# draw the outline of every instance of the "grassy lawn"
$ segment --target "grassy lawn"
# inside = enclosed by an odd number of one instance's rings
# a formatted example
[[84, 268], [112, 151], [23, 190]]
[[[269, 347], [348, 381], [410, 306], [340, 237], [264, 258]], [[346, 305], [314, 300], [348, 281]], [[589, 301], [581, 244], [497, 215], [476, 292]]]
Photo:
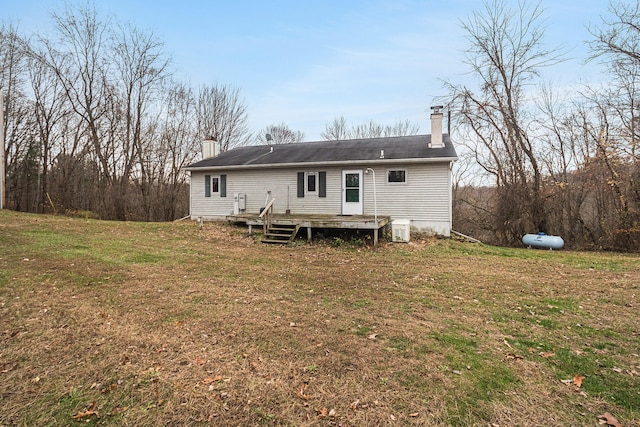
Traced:
[[194, 223], [125, 223], [23, 214], [0, 210], [0, 426], [89, 425], [208, 425], [369, 426], [392, 425], [451, 426], [598, 426], [599, 416], [608, 413], [625, 426], [640, 426], [640, 258], [637, 254], [591, 253], [498, 248], [449, 240], [427, 239], [405, 244], [383, 244], [375, 248], [331, 242], [275, 247], [262, 245], [246, 234], [246, 229], [207, 223], [202, 230]]

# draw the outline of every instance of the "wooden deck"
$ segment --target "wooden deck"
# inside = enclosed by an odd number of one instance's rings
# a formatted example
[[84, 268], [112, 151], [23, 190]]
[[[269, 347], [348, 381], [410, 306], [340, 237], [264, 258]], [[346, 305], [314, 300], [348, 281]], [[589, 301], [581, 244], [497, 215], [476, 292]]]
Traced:
[[[350, 216], [334, 215], [322, 215], [316, 214], [312, 215], [296, 214], [272, 214], [272, 220], [273, 224], [292, 225], [307, 228], [307, 237], [310, 242], [313, 228], [338, 229], [349, 229], [372, 230], [374, 237], [374, 244], [377, 244], [378, 240], [379, 230], [387, 225], [390, 221], [390, 217], [386, 216], [378, 216], [377, 219], [373, 216], [367, 215], [354, 215]], [[263, 219], [256, 214], [245, 213], [243, 214], [229, 215], [225, 218], [231, 222], [248, 224], [249, 232], [251, 235], [253, 226], [263, 226]]]

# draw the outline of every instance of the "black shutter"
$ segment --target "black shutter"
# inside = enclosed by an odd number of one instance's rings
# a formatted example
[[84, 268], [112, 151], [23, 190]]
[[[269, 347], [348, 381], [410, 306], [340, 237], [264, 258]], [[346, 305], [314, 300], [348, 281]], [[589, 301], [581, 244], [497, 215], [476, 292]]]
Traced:
[[320, 171], [318, 175], [319, 176], [318, 191], [318, 196], [323, 198], [326, 197], [326, 172], [322, 171]]
[[205, 175], [205, 197], [211, 197], [211, 176], [209, 175]]
[[302, 198], [304, 197], [305, 172], [298, 172], [297, 175], [297, 197]]
[[227, 175], [225, 174], [221, 174], [220, 177], [220, 197], [227, 197], [226, 191]]

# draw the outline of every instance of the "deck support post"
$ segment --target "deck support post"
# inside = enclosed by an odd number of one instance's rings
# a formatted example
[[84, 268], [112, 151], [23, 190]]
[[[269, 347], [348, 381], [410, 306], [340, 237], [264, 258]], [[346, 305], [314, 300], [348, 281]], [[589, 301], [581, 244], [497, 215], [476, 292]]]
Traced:
[[311, 227], [307, 227], [307, 238], [308, 242], [311, 242], [312, 240], [312, 229]]
[[377, 246], [379, 237], [379, 230], [376, 225], [376, 228], [374, 230], [374, 246]]

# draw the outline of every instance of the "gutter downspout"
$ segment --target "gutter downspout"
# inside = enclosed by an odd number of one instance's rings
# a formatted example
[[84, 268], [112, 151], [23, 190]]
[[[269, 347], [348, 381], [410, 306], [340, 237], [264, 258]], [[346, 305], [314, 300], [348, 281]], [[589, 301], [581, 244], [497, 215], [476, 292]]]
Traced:
[[378, 241], [378, 230], [377, 207], [377, 201], [376, 182], [375, 171], [371, 168], [367, 168], [365, 172], [368, 174], [370, 172], [372, 173], [373, 183], [374, 205], [374, 220], [375, 224], [374, 239], [374, 245], [377, 245]]

